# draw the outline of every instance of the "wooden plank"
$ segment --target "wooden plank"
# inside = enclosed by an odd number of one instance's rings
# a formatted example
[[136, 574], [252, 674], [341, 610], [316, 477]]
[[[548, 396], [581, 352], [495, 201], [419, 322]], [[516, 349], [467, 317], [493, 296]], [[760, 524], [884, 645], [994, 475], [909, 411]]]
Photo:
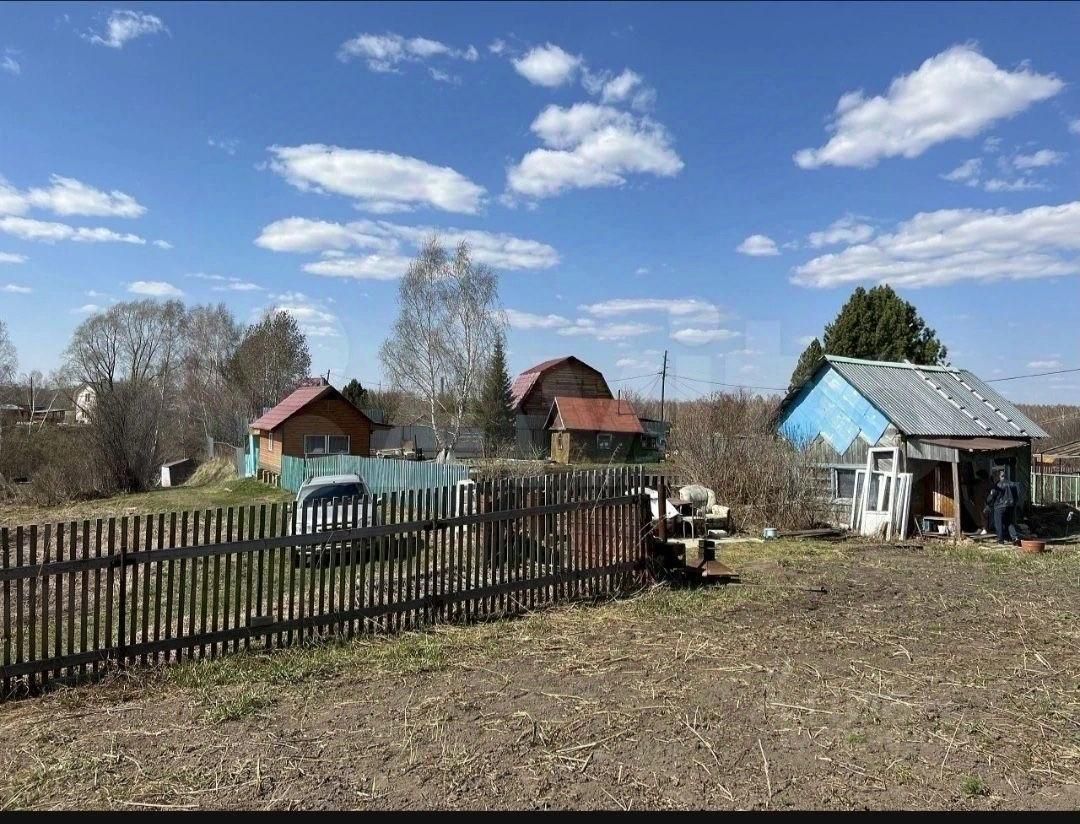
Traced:
[[[232, 602], [232, 626], [238, 629], [241, 625], [241, 613], [243, 568], [247, 559], [244, 554], [237, 552], [235, 556], [235, 574], [233, 584], [234, 588], [231, 594]], [[238, 538], [242, 540], [245, 534], [245, 524], [246, 510], [244, 506], [238, 506], [237, 511], [236, 525]], [[238, 637], [233, 641], [233, 652], [240, 650], [240, 641]]]
[[[216, 552], [213, 558], [206, 557], [201, 566], [200, 616], [199, 621], [199, 633], [205, 636], [208, 631], [209, 605], [210, 596], [209, 589], [209, 582], [211, 571], [212, 561], [217, 559], [219, 556]], [[203, 512], [202, 523], [202, 545], [211, 545], [211, 532], [213, 512], [208, 509]], [[201, 659], [206, 659], [208, 652], [206, 644], [199, 644], [199, 655]]]
[[[121, 596], [120, 623], [119, 631], [124, 640], [125, 649], [134, 645], [137, 626], [138, 583], [137, 568], [131, 568], [127, 562], [132, 549], [137, 547], [141, 520], [140, 515], [134, 515], [129, 523], [127, 515], [123, 517], [121, 529], [121, 546], [124, 558], [120, 565]], [[128, 594], [127, 580], [129, 576], [129, 567], [131, 582], [130, 594]], [[131, 532], [129, 536], [129, 526], [131, 526]]]
[[[227, 546], [223, 554], [224, 576], [222, 594], [221, 616], [222, 628], [226, 630], [232, 626], [231, 621], [233, 599], [232, 570], [232, 555]], [[234, 536], [234, 507], [228, 507], [226, 515], [226, 544], [231, 546]], [[227, 644], [222, 644], [221, 653], [227, 653]]]
[[[221, 563], [223, 552], [218, 552], [213, 559], [213, 582], [211, 595], [210, 618], [210, 632], [218, 632], [221, 617], [220, 613], [221, 589], [222, 582], [221, 575]], [[222, 508], [218, 507], [215, 512], [214, 523], [214, 543], [221, 548], [224, 512]], [[210, 644], [210, 659], [216, 658], [219, 652], [217, 644]]]
[[[332, 544], [325, 547], [320, 547], [317, 555], [319, 580], [318, 585], [318, 606], [316, 607], [313, 599], [311, 615], [323, 615], [327, 612], [325, 604], [327, 568], [332, 558]], [[328, 509], [329, 500], [323, 499], [321, 503], [321, 517], [319, 521], [320, 526], [328, 524], [333, 527], [333, 509]]]
[[[154, 624], [153, 635], [154, 641], [159, 641], [161, 634], [161, 612], [163, 591], [163, 562], [159, 560], [154, 565], [155, 584], [154, 589], [155, 594], [154, 603]], [[156, 547], [160, 550], [164, 545], [166, 528], [165, 513], [159, 513], [157, 518], [156, 541]], [[151, 660], [156, 664], [159, 660], [159, 656], [154, 656]], [[148, 563], [151, 562], [148, 556]]]
[[[245, 607], [245, 619], [244, 626], [250, 627], [251, 623], [253, 603], [253, 577], [256, 559], [253, 554], [248, 554], [244, 560], [245, 576], [246, 582], [244, 599]], [[248, 507], [248, 540], [254, 540], [256, 527], [256, 512], [254, 504]], [[250, 635], [244, 638], [244, 649], [250, 649]]]
[[[286, 576], [285, 564], [290, 552], [286, 547], [278, 547], [278, 578], [276, 618], [280, 622], [284, 615], [284, 591]], [[280, 521], [277, 531], [278, 535], [285, 534], [289, 528], [290, 518], [290, 508], [288, 503], [283, 503], [280, 512]], [[278, 647], [282, 646], [284, 638], [283, 633], [278, 632], [276, 642]]]
[[[290, 646], [294, 640], [291, 623], [295, 618], [296, 596], [297, 558], [295, 550], [287, 550], [289, 557], [289, 594], [288, 613], [290, 624], [287, 637], [287, 642]], [[298, 515], [301, 507], [294, 502], [291, 506], [290, 521], [290, 536], [296, 536]]]
[[[956, 544], [962, 540], [961, 517], [961, 504], [958, 462], [951, 463], [952, 487], [954, 506], [953, 540]], [[895, 462], [894, 460], [894, 475], [895, 473]], [[895, 487], [895, 477], [893, 482]]]
[[[185, 637], [184, 626], [186, 572], [187, 568], [186, 557], [181, 555], [177, 570], [176, 626], [174, 638], [181, 639]], [[180, 515], [179, 544], [173, 546], [188, 547], [188, 512], [184, 511]], [[175, 647], [175, 663], [182, 663], [183, 657], [182, 647]]]
[[[150, 595], [152, 588], [151, 580], [152, 574], [152, 562], [149, 555], [153, 548], [153, 532], [154, 518], [152, 514], [145, 516], [144, 533], [141, 553], [142, 557], [143, 585], [143, 594], [141, 610], [141, 641], [148, 641], [150, 637], [149, 632], [149, 618], [151, 610]], [[141, 662], [144, 667], [149, 664], [149, 656], [143, 656]]]
[[[257, 559], [257, 578], [255, 592], [254, 615], [263, 616], [266, 612], [264, 605], [264, 593], [266, 566], [265, 549], [259, 549]], [[259, 508], [259, 518], [258, 539], [266, 538], [266, 504], [261, 504]]]
[[[5, 579], [3, 587], [3, 637], [4, 641], [3, 658], [3, 666], [10, 666], [13, 662], [12, 647], [11, 610], [11, 582]], [[3, 527], [0, 531], [0, 547], [3, 554], [2, 565], [4, 569], [10, 568], [10, 557], [9, 532], [7, 527]], [[2, 681], [3, 697], [7, 697], [11, 692], [11, 678], [5, 677]], [[16, 600], [21, 600], [22, 583], [17, 581]], [[19, 627], [18, 621], [15, 627]]]
[[[267, 578], [265, 590], [265, 601], [260, 604], [260, 615], [265, 616], [274, 615], [274, 601], [275, 563], [276, 557], [282, 555], [283, 549], [268, 549], [267, 566]], [[275, 501], [270, 507], [268, 528], [270, 537], [277, 537], [279, 524], [278, 517], [278, 505]], [[273, 648], [273, 637], [272, 633], [266, 633], [264, 639], [264, 645], [267, 652]]]
[[[194, 660], [196, 655], [196, 647], [195, 638], [198, 634], [199, 616], [198, 602], [200, 570], [209, 561], [209, 557], [191, 556], [190, 575], [188, 584], [187, 631], [191, 641], [188, 651], [189, 660]], [[196, 547], [200, 546], [200, 534], [201, 514], [199, 510], [193, 510], [190, 546]]]
[[[21, 579], [16, 582], [16, 616], [14, 663], [21, 663], [24, 659], [24, 619], [29, 625], [29, 634], [33, 634], [33, 600], [30, 600], [28, 613], [24, 616], [24, 598], [28, 595], [27, 590], [34, 586], [33, 580], [24, 583]], [[24, 555], [23, 553], [24, 531], [22, 526], [16, 526], [15, 533], [15, 564], [17, 568], [23, 566]], [[31, 651], [33, 647], [32, 640], [29, 645]], [[32, 651], [27, 657], [33, 657]]]
[[[165, 626], [165, 638], [172, 638], [174, 630], [173, 620], [174, 592], [174, 561], [170, 558], [168, 562], [167, 575]], [[169, 548], [177, 547], [177, 513], [173, 512], [169, 516]], [[164, 660], [168, 660], [167, 656]]]

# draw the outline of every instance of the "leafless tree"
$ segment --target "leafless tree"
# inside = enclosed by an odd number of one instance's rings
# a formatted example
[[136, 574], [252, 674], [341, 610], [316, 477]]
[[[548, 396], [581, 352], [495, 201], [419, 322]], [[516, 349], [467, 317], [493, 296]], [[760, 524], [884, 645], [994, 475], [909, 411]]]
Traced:
[[276, 405], [306, 377], [311, 365], [311, 360], [306, 338], [294, 316], [284, 311], [268, 312], [256, 323], [247, 327], [229, 369], [230, 376], [243, 391], [249, 415], [253, 417], [260, 415], [264, 408]]
[[495, 342], [504, 325], [503, 314], [499, 306], [497, 276], [487, 267], [472, 261], [467, 244], [460, 244], [451, 258], [436, 237], [431, 237], [410, 266], [399, 287], [399, 315], [390, 336], [383, 344], [380, 355], [384, 370], [397, 387], [421, 396], [439, 449], [452, 451], [460, 435], [462, 425]]
[[[8, 334], [6, 323], [0, 319], [0, 386], [10, 384], [14, 378], [17, 366], [17, 354]], [[0, 429], [0, 448], [2, 448], [2, 429]]]
[[194, 450], [209, 438], [239, 445], [244, 441], [249, 420], [242, 392], [235, 381], [230, 378], [230, 368], [240, 343], [242, 330], [226, 306], [221, 302], [215, 306], [197, 306], [188, 312], [184, 352], [181, 364], [181, 426], [188, 451]]
[[143, 489], [150, 485], [155, 471], [166, 452], [165, 433], [177, 396], [178, 364], [184, 352], [184, 335], [187, 317], [183, 305], [179, 301], [159, 302], [146, 300], [118, 304], [84, 321], [74, 332], [67, 351], [64, 373], [71, 382], [91, 385], [96, 389], [95, 411], [86, 439], [97, 452], [118, 488], [132, 490]]

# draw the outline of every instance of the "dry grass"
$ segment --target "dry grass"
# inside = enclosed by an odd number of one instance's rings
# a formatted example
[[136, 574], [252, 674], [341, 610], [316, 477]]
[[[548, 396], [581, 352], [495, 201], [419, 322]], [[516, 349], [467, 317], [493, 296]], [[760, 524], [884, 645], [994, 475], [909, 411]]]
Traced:
[[1075, 808], [1080, 784], [1080, 551], [1067, 547], [1036, 558], [993, 549], [888, 550], [860, 544], [775, 543], [724, 546], [724, 560], [738, 567], [749, 585], [696, 591], [649, 590], [627, 601], [559, 609], [518, 620], [274, 653], [245, 655], [115, 678], [107, 683], [0, 706], [0, 732], [11, 744], [0, 757], [0, 796], [9, 808], [552, 808]]

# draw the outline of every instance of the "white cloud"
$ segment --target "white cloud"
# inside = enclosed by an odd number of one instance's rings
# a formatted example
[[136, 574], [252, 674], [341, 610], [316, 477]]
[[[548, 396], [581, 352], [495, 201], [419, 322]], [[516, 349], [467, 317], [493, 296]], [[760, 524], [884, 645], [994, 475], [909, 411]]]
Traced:
[[557, 329], [573, 324], [569, 319], [555, 314], [539, 315], [514, 309], [506, 309], [507, 322], [513, 328], [525, 330], [544, 329]]
[[963, 183], [970, 186], [978, 185], [982, 170], [982, 158], [972, 158], [963, 162], [962, 164], [946, 174], [942, 175], [942, 178], [948, 181], [953, 182]]
[[263, 287], [255, 283], [249, 281], [245, 281], [237, 277], [228, 277], [218, 274], [210, 274], [199, 272], [195, 273], [189, 273], [186, 277], [202, 280], [210, 281], [218, 284], [210, 288], [214, 291], [237, 291], [241, 292], [252, 291], [262, 291]]
[[1044, 190], [1049, 187], [1044, 183], [1021, 177], [1010, 180], [994, 178], [983, 181], [982, 186], [987, 192], [1016, 191]]
[[367, 256], [333, 257], [305, 264], [302, 269], [311, 274], [334, 277], [375, 280], [391, 280], [403, 276], [413, 259], [405, 256], [372, 254]]
[[629, 357], [618, 359], [615, 364], [616, 368], [624, 370], [658, 370], [661, 365], [653, 360], [647, 360], [643, 358]]
[[907, 287], [934, 286], [969, 280], [1030, 279], [1080, 274], [1080, 200], [1055, 206], [1040, 206], [1021, 211], [960, 209], [921, 213], [898, 225], [894, 233], [878, 235], [872, 241], [812, 259], [794, 270], [793, 282], [802, 286], [831, 287], [865, 281], [884, 282]]
[[1075, 134], [1080, 135], [1080, 118], [1078, 118], [1069, 122], [1069, 131]]
[[1041, 149], [1029, 155], [1017, 155], [1011, 159], [1013, 164], [1017, 169], [1023, 170], [1046, 167], [1061, 164], [1065, 158], [1065, 154], [1060, 152], [1048, 149]]
[[208, 136], [207, 141], [208, 146], [219, 149], [232, 156], [236, 154], [239, 144], [239, 140], [235, 139], [215, 139]]
[[433, 79], [437, 81], [455, 85], [459, 85], [461, 81], [460, 77], [451, 75], [444, 71], [431, 67], [429, 71]]
[[638, 323], [598, 323], [591, 318], [580, 318], [573, 320], [556, 314], [540, 315], [508, 308], [506, 314], [509, 325], [513, 328], [524, 330], [536, 330], [543, 329], [554, 330], [561, 336], [589, 336], [601, 341], [618, 341], [656, 331], [656, 326]]
[[512, 193], [530, 198], [550, 197], [572, 188], [610, 187], [624, 184], [628, 174], [650, 174], [666, 177], [677, 175], [685, 166], [672, 147], [670, 135], [662, 125], [646, 117], [640, 117], [605, 106], [588, 103], [579, 103], [567, 108], [551, 105], [544, 109], [533, 122], [531, 129], [548, 146], [527, 153], [518, 164], [508, 170], [508, 189]]
[[91, 32], [81, 35], [92, 43], [116, 49], [120, 49], [128, 42], [139, 37], [168, 31], [162, 20], [155, 15], [129, 10], [113, 10], [106, 22], [106, 30], [104, 35]]
[[658, 331], [656, 326], [639, 323], [621, 323], [599, 324], [590, 319], [577, 319], [570, 325], [560, 328], [557, 333], [564, 336], [589, 336], [601, 341], [616, 341], [651, 333]]
[[95, 228], [77, 227], [55, 222], [50, 222], [12, 216], [0, 217], [0, 232], [14, 236], [24, 240], [37, 241], [50, 243], [61, 240], [69, 240], [77, 242], [120, 242], [143, 245], [147, 242], [137, 235], [127, 233], [118, 233], [109, 229], [100, 227]]
[[421, 62], [431, 58], [462, 59], [473, 63], [480, 57], [478, 52], [471, 44], [466, 50], [458, 50], [441, 42], [422, 37], [407, 38], [395, 33], [378, 34], [362, 33], [342, 44], [338, 51], [338, 59], [345, 63], [357, 59], [364, 60], [369, 70], [379, 73], [397, 72], [399, 64], [411, 62]]
[[628, 68], [621, 73], [604, 84], [600, 94], [603, 103], [621, 102], [629, 98], [635, 89], [642, 84], [642, 77]]
[[[468, 243], [473, 260], [501, 270], [534, 270], [551, 268], [560, 261], [557, 251], [547, 244], [506, 234], [425, 226], [407, 226], [384, 221], [362, 220], [344, 224], [294, 217], [277, 221], [266, 226], [254, 243], [260, 247], [280, 252], [322, 252], [324, 259], [304, 266], [309, 273], [337, 277], [351, 277], [365, 279], [389, 279], [403, 275], [415, 252], [431, 235], [436, 235], [448, 250], [463, 242]], [[347, 257], [342, 253], [354, 249], [372, 250], [370, 255]]]
[[739, 253], [750, 256], [774, 256], [780, 254], [775, 242], [766, 235], [754, 234], [744, 239], [736, 249]]
[[0, 69], [10, 74], [17, 76], [21, 74], [21, 66], [10, 54], [6, 54], [0, 62]]
[[579, 56], [571, 55], [555, 44], [548, 43], [543, 46], [534, 47], [522, 57], [511, 60], [515, 70], [532, 84], [550, 88], [555, 88], [571, 81], [583, 64], [583, 59]]
[[271, 307], [273, 311], [284, 311], [292, 315], [307, 336], [317, 338], [341, 336], [340, 325], [337, 317], [324, 303], [298, 292], [291, 292], [274, 296], [275, 303]]
[[1055, 358], [1029, 361], [1027, 367], [1032, 369], [1041, 370], [1052, 370], [1062, 368], [1063, 364], [1061, 361]]
[[131, 282], [128, 286], [128, 292], [141, 295], [155, 297], [179, 297], [183, 295], [183, 292], [171, 284], [163, 281], [140, 281]]
[[685, 321], [691, 318], [698, 322], [717, 323], [723, 316], [719, 307], [713, 303], [694, 298], [672, 299], [658, 299], [654, 298], [634, 299], [619, 298], [578, 307], [583, 311], [593, 316], [602, 318], [615, 317], [638, 312], [648, 312], [656, 314], [666, 314], [672, 318], [678, 318]]
[[53, 174], [50, 178], [51, 185], [47, 187], [36, 187], [22, 192], [0, 178], [0, 213], [20, 215], [32, 208], [43, 209], [62, 216], [107, 216], [135, 218], [144, 214], [147, 210], [131, 196], [118, 190], [107, 192], [95, 188], [75, 179]]
[[1064, 88], [1064, 82], [1052, 75], [1040, 75], [1025, 65], [1013, 71], [1001, 69], [970, 44], [953, 47], [927, 60], [912, 73], [895, 78], [884, 95], [867, 98], [861, 90], [846, 93], [840, 97], [829, 129], [834, 133], [825, 145], [817, 149], [802, 149], [793, 157], [800, 168], [811, 169], [827, 165], [863, 168], [873, 167], [883, 158], [901, 156], [907, 158], [917, 157], [934, 145], [951, 139], [972, 138], [997, 121], [1014, 116], [1034, 103], [1054, 96]]
[[270, 151], [274, 156], [270, 168], [300, 190], [337, 194], [357, 199], [356, 208], [384, 212], [388, 209], [409, 210], [418, 206], [428, 206], [451, 212], [475, 214], [482, 204], [485, 190], [451, 168], [435, 166], [418, 159], [386, 152], [343, 148], [318, 144], [308, 144], [294, 147], [271, 146]]
[[825, 246], [850, 243], [862, 243], [874, 235], [874, 229], [869, 225], [861, 222], [853, 215], [847, 215], [833, 222], [826, 230], [812, 233], [808, 235], [808, 243], [815, 248]]
[[101, 311], [102, 307], [98, 304], [88, 303], [71, 310], [71, 314], [93, 314]]
[[649, 273], [649, 268], [644, 266], [636, 268], [635, 272], [636, 275], [645, 275]]
[[166, 250], [170, 250], [174, 248], [170, 242], [163, 240], [159, 239], [152, 242], [154, 246]]
[[29, 287], [21, 285], [8, 283], [0, 287], [0, 291], [7, 293], [22, 294], [28, 294], [34, 290]]
[[0, 264], [20, 264], [26, 262], [27, 258], [25, 255], [13, 253], [0, 252]]
[[497, 56], [502, 55], [507, 49], [507, 44], [501, 39], [496, 38], [488, 47], [488, 51]]
[[690, 327], [676, 330], [671, 333], [671, 338], [686, 345], [695, 346], [726, 341], [740, 336], [740, 333], [726, 329], [703, 329]]

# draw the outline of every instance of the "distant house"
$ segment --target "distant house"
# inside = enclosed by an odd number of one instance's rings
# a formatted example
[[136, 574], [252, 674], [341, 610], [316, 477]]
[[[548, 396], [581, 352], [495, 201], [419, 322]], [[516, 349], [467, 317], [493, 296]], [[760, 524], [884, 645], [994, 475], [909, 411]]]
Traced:
[[550, 453], [553, 460], [562, 464], [585, 461], [630, 461], [639, 456], [644, 430], [635, 410], [629, 402], [621, 399], [568, 397], [555, 396], [544, 427], [550, 434]]
[[338, 454], [370, 456], [373, 425], [371, 420], [331, 385], [322, 381], [305, 383], [250, 425], [252, 437], [257, 440], [258, 458], [258, 470], [280, 476], [283, 456], [310, 458]]
[[[390, 427], [377, 427], [372, 436], [372, 452], [378, 457], [399, 457], [411, 460], [430, 460], [436, 458], [438, 451], [434, 431], [430, 425], [418, 421], [410, 424]], [[483, 433], [476, 427], [462, 427], [453, 451], [456, 458], [463, 459], [478, 458], [483, 456]]]
[[72, 398], [71, 422], [79, 424], [86, 424], [90, 423], [92, 412], [96, 402], [97, 391], [91, 384], [84, 384], [76, 390]]
[[1033, 439], [1046, 438], [1046, 432], [970, 371], [944, 366], [921, 366], [908, 363], [870, 361], [827, 355], [812, 376], [783, 399], [778, 415], [778, 430], [788, 439], [811, 450], [825, 474], [824, 487], [839, 516], [851, 512], [854, 498], [861, 500], [860, 510], [876, 517], [890, 514], [898, 491], [889, 485], [901, 473], [911, 473], [910, 512], [916, 523], [946, 526], [953, 534], [979, 527], [986, 480], [995, 470], [1002, 469], [1019, 484], [1024, 498], [1029, 501]]
[[550, 444], [545, 426], [555, 397], [612, 399], [612, 394], [601, 372], [573, 356], [565, 356], [537, 364], [518, 375], [510, 389], [516, 418], [516, 441], [519, 451], [527, 455], [531, 453], [547, 454]]

